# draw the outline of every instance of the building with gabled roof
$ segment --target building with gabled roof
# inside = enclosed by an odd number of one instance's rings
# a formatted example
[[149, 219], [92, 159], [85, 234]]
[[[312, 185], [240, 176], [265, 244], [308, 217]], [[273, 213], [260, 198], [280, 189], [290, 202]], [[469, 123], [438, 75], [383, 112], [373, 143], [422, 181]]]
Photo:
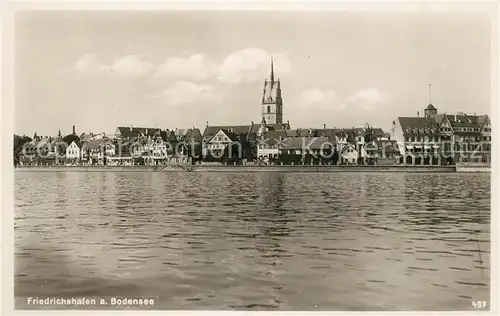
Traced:
[[76, 162], [80, 160], [81, 154], [82, 143], [78, 140], [74, 140], [66, 149], [66, 160], [72, 161]]
[[438, 114], [437, 108], [430, 102], [424, 111], [424, 117], [399, 117], [393, 122], [391, 138], [397, 141], [403, 164], [415, 164], [430, 165], [453, 164], [460, 162], [489, 161], [491, 154], [491, 124], [488, 115], [480, 115], [461, 113], [451, 115], [444, 113]]
[[354, 145], [350, 143], [344, 145], [340, 151], [340, 163], [345, 165], [356, 164], [358, 163], [359, 154], [357, 150], [356, 149], [355, 145]]
[[216, 158], [221, 158], [226, 150], [228, 148], [234, 144], [238, 144], [242, 147], [242, 138], [246, 137], [247, 133], [236, 133], [233, 129], [229, 129], [221, 128], [213, 135], [205, 141], [203, 142], [202, 153], [204, 157], [210, 156]]

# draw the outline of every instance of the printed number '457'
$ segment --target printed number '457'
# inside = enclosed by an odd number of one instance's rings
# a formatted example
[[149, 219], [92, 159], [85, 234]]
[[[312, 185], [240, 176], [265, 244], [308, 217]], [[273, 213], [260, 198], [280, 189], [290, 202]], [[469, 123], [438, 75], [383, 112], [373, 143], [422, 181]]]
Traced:
[[485, 301], [472, 301], [472, 306], [477, 309], [483, 309], [487, 307], [487, 302]]

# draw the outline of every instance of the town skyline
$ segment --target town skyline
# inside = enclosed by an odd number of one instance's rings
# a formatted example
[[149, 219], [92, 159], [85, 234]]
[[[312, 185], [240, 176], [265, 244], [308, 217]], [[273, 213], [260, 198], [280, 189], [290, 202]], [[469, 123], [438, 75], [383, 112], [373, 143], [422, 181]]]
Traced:
[[[196, 127], [203, 130], [207, 122], [211, 125], [259, 124], [264, 79], [269, 79], [270, 58], [274, 59], [275, 76], [280, 79], [283, 92], [283, 121], [290, 121], [291, 128], [348, 128], [368, 124], [389, 131], [395, 117], [421, 115], [429, 100], [428, 84], [432, 84], [432, 102], [441, 113], [454, 114], [458, 112], [490, 114], [490, 25], [484, 13], [405, 13], [401, 16], [378, 13], [332, 12], [282, 13], [248, 12], [116, 13], [22, 12], [16, 19], [16, 93], [14, 133], [31, 136], [35, 131], [41, 135], [69, 134], [75, 124], [78, 132], [114, 132], [117, 126], [140, 126], [175, 129]], [[332, 39], [323, 42], [307, 34], [330, 34]]]

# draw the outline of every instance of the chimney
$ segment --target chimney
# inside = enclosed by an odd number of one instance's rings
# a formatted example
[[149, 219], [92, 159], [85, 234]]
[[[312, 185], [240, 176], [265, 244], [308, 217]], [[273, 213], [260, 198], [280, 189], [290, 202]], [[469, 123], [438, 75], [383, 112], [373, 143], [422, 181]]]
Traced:
[[326, 129], [326, 124], [324, 124], [323, 128]]
[[130, 127], [130, 132], [132, 132], [133, 128], [131, 124]]
[[254, 121], [251, 121], [251, 125], [253, 126], [254, 125]]
[[72, 134], [75, 135], [76, 135], [75, 126], [76, 125], [73, 125], [72, 130]]
[[146, 127], [145, 132], [146, 136], [148, 133], [148, 129]]
[[206, 125], [208, 128], [208, 121], [206, 121]]

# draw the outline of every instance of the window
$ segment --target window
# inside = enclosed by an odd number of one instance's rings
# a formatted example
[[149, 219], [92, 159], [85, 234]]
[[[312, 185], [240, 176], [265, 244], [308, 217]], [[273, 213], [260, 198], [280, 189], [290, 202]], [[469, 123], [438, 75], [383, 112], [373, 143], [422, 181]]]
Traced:
[[271, 107], [269, 106], [267, 106], [267, 112], [268, 114], [271, 113]]

